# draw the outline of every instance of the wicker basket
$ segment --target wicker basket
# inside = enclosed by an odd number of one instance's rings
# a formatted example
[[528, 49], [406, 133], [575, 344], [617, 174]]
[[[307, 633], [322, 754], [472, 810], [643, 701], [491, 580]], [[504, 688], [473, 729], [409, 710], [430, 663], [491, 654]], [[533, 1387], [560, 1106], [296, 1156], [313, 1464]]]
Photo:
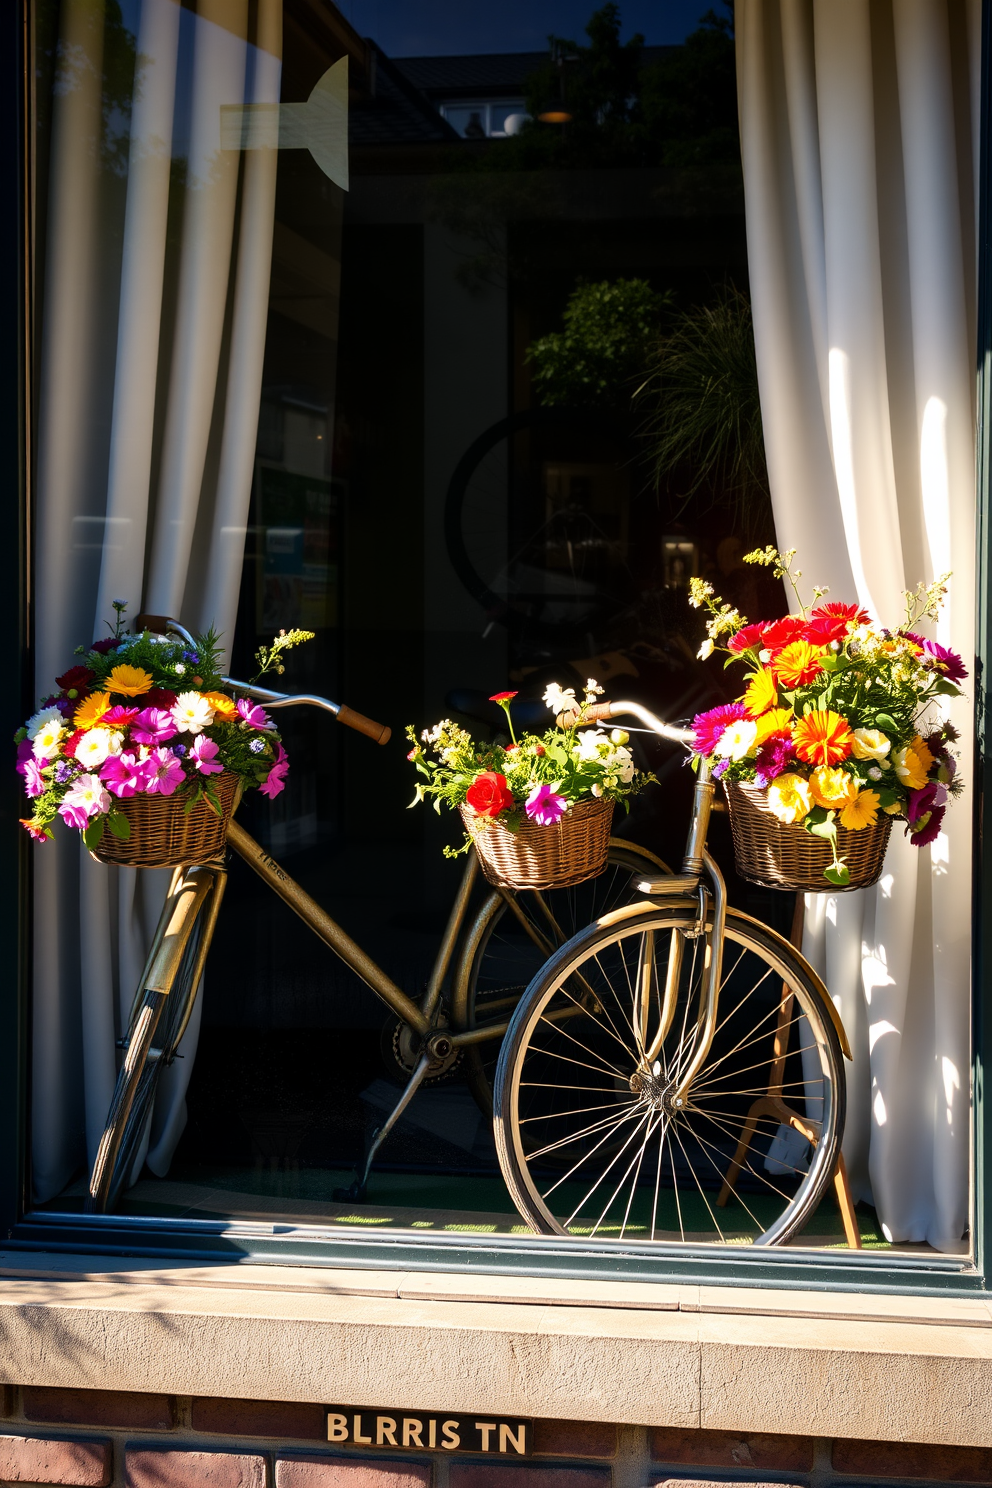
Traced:
[[737, 872], [744, 878], [765, 886], [796, 891], [835, 893], [867, 887], [877, 882], [881, 875], [892, 823], [891, 817], [880, 813], [873, 825], [856, 832], [837, 825], [837, 852], [849, 871], [850, 882], [842, 891], [822, 876], [834, 858], [828, 841], [810, 834], [801, 824], [783, 824], [767, 807], [767, 790], [754, 785], [724, 781], [732, 832]]
[[223, 850], [230, 820], [240, 794], [240, 778], [226, 771], [212, 781], [222, 807], [220, 819], [202, 797], [188, 813], [185, 809], [189, 798], [185, 792], [168, 796], [139, 794], [121, 799], [115, 806], [129, 821], [131, 834], [128, 840], [119, 839], [107, 828], [92, 855], [103, 862], [136, 867], [186, 866], [210, 860]]
[[466, 831], [472, 839], [486, 879], [495, 886], [541, 890], [574, 885], [599, 875], [606, 867], [613, 809], [613, 801], [593, 800], [572, 805], [554, 826], [541, 826], [525, 818], [515, 834], [491, 818], [481, 817], [466, 805], [459, 808]]

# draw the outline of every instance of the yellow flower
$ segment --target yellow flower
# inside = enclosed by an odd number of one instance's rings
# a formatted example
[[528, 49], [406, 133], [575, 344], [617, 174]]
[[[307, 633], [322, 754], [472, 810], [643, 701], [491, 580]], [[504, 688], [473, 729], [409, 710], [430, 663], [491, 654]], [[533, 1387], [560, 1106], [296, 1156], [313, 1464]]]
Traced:
[[781, 822], [790, 823], [802, 821], [811, 809], [812, 801], [808, 780], [796, 774], [783, 774], [776, 778], [768, 788], [768, 808]]
[[96, 725], [104, 713], [108, 711], [113, 705], [110, 693], [92, 693], [81, 702], [75, 711], [73, 721], [76, 728], [87, 730]]
[[810, 793], [815, 804], [827, 810], [834, 810], [847, 805], [855, 800], [858, 794], [857, 782], [843, 769], [821, 766], [813, 771], [809, 779]]
[[153, 684], [153, 677], [142, 668], [135, 667], [125, 664], [120, 664], [111, 671], [107, 684], [110, 691], [130, 697], [137, 697], [150, 690]]
[[235, 718], [237, 714], [236, 704], [232, 698], [225, 694], [217, 692], [206, 692], [201, 695], [206, 698], [213, 709], [216, 717], [223, 720]]
[[757, 722], [756, 729], [755, 746], [759, 747], [773, 735], [790, 736], [794, 721], [793, 709], [789, 708], [773, 708], [762, 715]]
[[869, 760], [882, 761], [891, 748], [891, 741], [883, 732], [877, 729], [860, 728], [853, 730], [852, 739], [852, 753], [858, 760]]
[[932, 757], [924, 745], [918, 753], [914, 745], [910, 745], [896, 751], [893, 758], [896, 775], [902, 785], [909, 789], [920, 789], [925, 785], [928, 771], [932, 763]]
[[760, 667], [752, 676], [742, 698], [745, 707], [750, 717], [757, 718], [773, 707], [777, 701], [777, 691], [775, 681], [770, 671]]
[[855, 798], [849, 801], [841, 810], [839, 819], [842, 826], [849, 830], [857, 831], [874, 824], [878, 812], [880, 797], [874, 790], [866, 789], [858, 792]]

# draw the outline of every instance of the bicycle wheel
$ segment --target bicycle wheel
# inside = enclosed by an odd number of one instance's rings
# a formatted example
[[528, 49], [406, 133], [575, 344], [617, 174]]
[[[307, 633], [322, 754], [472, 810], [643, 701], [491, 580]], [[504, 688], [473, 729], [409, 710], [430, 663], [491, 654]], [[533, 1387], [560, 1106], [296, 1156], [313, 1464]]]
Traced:
[[[638, 880], [671, 872], [660, 857], [638, 844], [612, 837], [605, 872], [577, 886], [546, 891], [522, 891], [509, 900], [495, 891], [488, 895], [467, 935], [455, 981], [453, 1022], [456, 1027], [480, 1027], [507, 1022], [531, 980], [547, 960], [561, 945], [605, 914], [635, 898]], [[499, 1050], [498, 1037], [479, 1046], [468, 1046], [465, 1051], [465, 1077], [486, 1116], [492, 1112], [492, 1086]]]
[[[728, 912], [716, 1029], [707, 1057], [677, 1106], [678, 1076], [688, 1068], [697, 1041], [708, 940], [696, 935], [692, 907], [651, 905], [602, 927], [591, 927], [561, 949], [531, 984], [504, 1039], [495, 1080], [496, 1143], [503, 1175], [521, 1213], [539, 1233], [666, 1241], [768, 1245], [785, 1243], [805, 1225], [833, 1177], [844, 1125], [845, 1087], [840, 1038], [822, 987], [802, 957], [774, 931], [735, 911]], [[662, 1009], [666, 986], [670, 986], [670, 1023], [662, 1038]]]
[[123, 1191], [138, 1178], [135, 1170], [151, 1116], [160, 1070], [172, 1060], [188, 1024], [226, 882], [225, 871], [196, 867], [177, 875], [163, 909], [153, 946], [132, 1011], [124, 1048], [124, 1057], [90, 1177], [86, 1212], [105, 1212], [114, 1209]]

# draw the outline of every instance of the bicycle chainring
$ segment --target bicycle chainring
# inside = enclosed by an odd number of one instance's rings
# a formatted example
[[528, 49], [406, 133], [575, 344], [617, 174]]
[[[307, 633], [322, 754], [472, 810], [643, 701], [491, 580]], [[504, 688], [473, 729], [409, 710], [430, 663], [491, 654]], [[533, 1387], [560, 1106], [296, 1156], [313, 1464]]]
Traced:
[[[407, 1023], [396, 1017], [391, 1016], [384, 1025], [381, 1046], [383, 1057], [391, 1076], [399, 1079], [405, 1084], [413, 1072], [419, 1057], [419, 1042], [417, 1036]], [[430, 1070], [422, 1082], [424, 1086], [435, 1085], [446, 1082], [453, 1077], [462, 1060], [462, 1049], [454, 1049], [444, 1060]], [[438, 1024], [439, 1029], [446, 1026], [446, 1019], [440, 1018]]]

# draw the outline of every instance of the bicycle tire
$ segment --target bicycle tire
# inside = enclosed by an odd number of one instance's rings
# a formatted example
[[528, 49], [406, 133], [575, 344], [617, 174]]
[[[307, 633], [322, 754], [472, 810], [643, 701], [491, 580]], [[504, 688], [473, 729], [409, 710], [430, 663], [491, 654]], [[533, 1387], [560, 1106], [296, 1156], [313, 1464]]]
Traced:
[[[452, 1017], [453, 1026], [471, 1028], [506, 1020], [549, 955], [595, 919], [633, 898], [638, 880], [672, 872], [665, 861], [637, 843], [611, 837], [606, 870], [599, 876], [575, 887], [544, 892], [522, 891], [514, 896], [518, 907], [546, 937], [551, 929], [540, 906], [548, 907], [558, 931], [545, 952], [529, 941], [507, 898], [494, 890], [486, 898], [465, 941], [454, 981], [455, 995]], [[488, 1118], [492, 1115], [492, 1083], [498, 1056], [498, 1045], [496, 1041], [464, 1048], [464, 1076], [479, 1107]]]
[[148, 963], [132, 1008], [123, 1059], [91, 1174], [85, 1206], [87, 1212], [103, 1213], [114, 1210], [123, 1192], [136, 1178], [135, 1167], [151, 1116], [161, 1068], [172, 1061], [188, 1024], [226, 882], [226, 872], [196, 866], [177, 876], [165, 902]]
[[[537, 975], [518, 1007], [501, 1047], [494, 1088], [496, 1145], [503, 1176], [520, 1212], [538, 1233], [661, 1242], [782, 1245], [803, 1229], [832, 1180], [843, 1134], [846, 1090], [840, 1037], [822, 985], [798, 951], [771, 929], [733, 910], [727, 914], [723, 972], [716, 1035], [679, 1111], [674, 1110], [677, 1072], [688, 1067], [704, 961], [691, 907], [684, 904], [637, 907], [575, 937]], [[694, 948], [678, 965], [676, 1015], [653, 1063], [646, 1065], [638, 1049], [632, 1014], [635, 985], [647, 989], [657, 1032], [660, 1020], [659, 969], [665, 944]], [[781, 1112], [761, 1112], [739, 1163], [748, 1121], [764, 1100], [765, 1072], [783, 1047], [780, 1097], [808, 1136], [808, 1166], [783, 1143]], [[800, 1048], [789, 1048], [795, 1028], [802, 1030]], [[680, 1197], [679, 1182], [687, 1170], [690, 1180]], [[778, 1030], [783, 1006], [789, 1020]]]

